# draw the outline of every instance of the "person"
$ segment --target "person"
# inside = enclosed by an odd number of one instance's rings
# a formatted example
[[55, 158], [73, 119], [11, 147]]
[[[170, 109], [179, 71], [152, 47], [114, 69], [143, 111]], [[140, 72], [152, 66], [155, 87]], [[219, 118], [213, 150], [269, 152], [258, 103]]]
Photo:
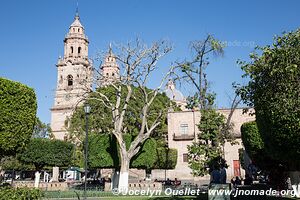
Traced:
[[181, 181], [180, 181], [176, 178], [175, 177], [174, 185], [177, 187], [181, 185]]
[[237, 175], [236, 178], [234, 182], [235, 187], [236, 186], [241, 185], [241, 180]]
[[222, 165], [220, 173], [220, 183], [222, 184], [226, 184], [227, 177], [225, 165]]
[[166, 186], [171, 186], [172, 184], [171, 185], [171, 181], [168, 177], [165, 183]]
[[251, 178], [249, 174], [246, 174], [245, 177], [244, 181], [244, 185], [252, 185], [253, 183], [252, 176]]
[[220, 184], [221, 182], [220, 183], [221, 179], [221, 175], [219, 170], [217, 166], [215, 166], [214, 165], [213, 170], [211, 173], [211, 179], [210, 183], [213, 184]]

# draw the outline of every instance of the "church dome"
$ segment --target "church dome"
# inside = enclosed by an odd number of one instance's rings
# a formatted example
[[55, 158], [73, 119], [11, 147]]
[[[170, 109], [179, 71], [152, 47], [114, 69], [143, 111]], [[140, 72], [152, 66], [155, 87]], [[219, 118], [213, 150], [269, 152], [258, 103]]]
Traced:
[[184, 96], [180, 91], [175, 88], [175, 85], [173, 81], [171, 80], [169, 80], [167, 84], [166, 90], [164, 91], [166, 94], [166, 95], [170, 100], [175, 101], [185, 101], [185, 97]]

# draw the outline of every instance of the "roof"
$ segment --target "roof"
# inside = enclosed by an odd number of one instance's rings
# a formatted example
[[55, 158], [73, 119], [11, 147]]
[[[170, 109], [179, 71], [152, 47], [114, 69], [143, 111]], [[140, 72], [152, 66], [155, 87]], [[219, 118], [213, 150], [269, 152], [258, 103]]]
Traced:
[[74, 22], [69, 26], [71, 27], [83, 27], [80, 21], [80, 19], [78, 15], [76, 15], [75, 18]]

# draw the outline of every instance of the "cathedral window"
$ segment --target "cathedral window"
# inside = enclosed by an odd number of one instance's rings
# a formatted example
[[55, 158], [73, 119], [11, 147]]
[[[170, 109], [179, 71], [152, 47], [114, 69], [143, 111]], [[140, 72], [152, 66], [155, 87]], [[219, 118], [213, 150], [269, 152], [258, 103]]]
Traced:
[[78, 32], [80, 32], [80, 29], [78, 27]]
[[78, 47], [78, 54], [82, 53], [81, 52], [81, 47]]
[[73, 84], [73, 76], [72, 75], [68, 75], [67, 80], [68, 78], [68, 86], [72, 86]]
[[112, 77], [113, 76], [116, 74], [112, 73]]
[[73, 47], [71, 45], [71, 53], [73, 53]]
[[106, 76], [109, 76], [109, 73], [106, 73]]

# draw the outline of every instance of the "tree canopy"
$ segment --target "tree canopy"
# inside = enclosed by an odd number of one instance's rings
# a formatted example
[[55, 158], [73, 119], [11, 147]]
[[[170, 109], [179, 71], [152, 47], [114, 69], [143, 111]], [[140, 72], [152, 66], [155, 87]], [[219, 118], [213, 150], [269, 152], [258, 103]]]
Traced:
[[292, 169], [300, 169], [300, 149], [299, 145], [300, 141], [300, 100], [299, 96], [300, 92], [300, 30], [283, 34], [282, 36], [276, 36], [272, 45], [262, 47], [258, 47], [256, 52], [250, 55], [251, 62], [240, 62], [245, 73], [244, 77], [248, 77], [251, 81], [240, 92], [243, 99], [246, 104], [255, 108], [256, 122], [263, 141], [266, 152], [271, 158], [285, 162]]
[[70, 165], [71, 165], [73, 159], [74, 151], [74, 145], [71, 143], [59, 140], [53, 140], [41, 138], [32, 138], [26, 148], [23, 152], [19, 154], [19, 159], [23, 162], [27, 163], [32, 164], [36, 167], [37, 170], [41, 170], [44, 166], [51, 166], [66, 167]]
[[[93, 134], [112, 134], [114, 127], [112, 116], [112, 112], [101, 102], [97, 100], [102, 93], [106, 95], [112, 99], [111, 101], [116, 101], [116, 97], [115, 90], [113, 86], [109, 86], [98, 88], [95, 92], [91, 93], [88, 99], [88, 103], [92, 109], [89, 115], [89, 128]], [[137, 135], [142, 122], [141, 113], [142, 108], [144, 104], [143, 95], [141, 90], [137, 87], [132, 87], [133, 89], [132, 99], [129, 103], [126, 114], [124, 120], [124, 134], [129, 134], [133, 136]], [[173, 104], [165, 94], [159, 93], [154, 100], [149, 109], [148, 116], [148, 123], [150, 124], [154, 122], [159, 115], [161, 115], [159, 119], [160, 123], [158, 127], [154, 130], [153, 129], [152, 137], [160, 138], [164, 138], [167, 133], [167, 122], [166, 118], [168, 109], [171, 103]], [[85, 127], [85, 114], [82, 106], [78, 107], [70, 120], [69, 127], [69, 131], [71, 134], [71, 139], [79, 139], [83, 142]], [[122, 98], [126, 98], [126, 86], [121, 86], [123, 87], [122, 94], [121, 93]], [[148, 92], [152, 90], [147, 89]]]
[[7, 155], [13, 155], [24, 148], [24, 147], [29, 141], [32, 135], [36, 119], [36, 113], [37, 105], [35, 93], [33, 89], [26, 86], [20, 83], [9, 80], [0, 77], [0, 156]]

